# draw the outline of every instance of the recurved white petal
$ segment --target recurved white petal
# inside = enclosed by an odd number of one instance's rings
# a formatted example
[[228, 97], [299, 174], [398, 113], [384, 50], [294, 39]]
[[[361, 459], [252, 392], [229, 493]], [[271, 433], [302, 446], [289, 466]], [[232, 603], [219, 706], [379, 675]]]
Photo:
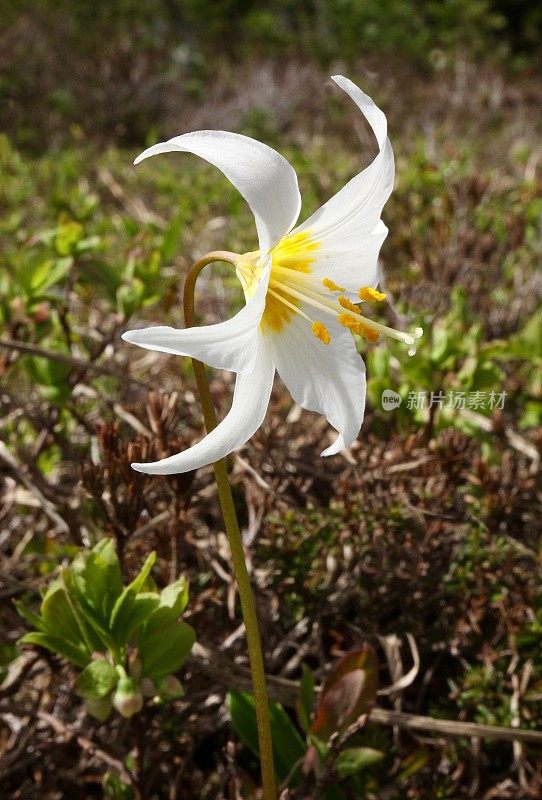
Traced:
[[217, 130], [205, 130], [185, 134], [148, 148], [135, 159], [135, 165], [153, 155], [174, 151], [189, 152], [197, 155], [219, 168], [244, 197], [254, 214], [258, 235], [260, 252], [265, 255], [294, 225], [299, 214], [301, 203], [296, 173], [287, 160], [272, 148], [256, 140], [240, 134]]
[[315, 253], [311, 269], [315, 277], [322, 279], [327, 277], [346, 289], [346, 294], [359, 303], [358, 291], [360, 287], [365, 286], [376, 287], [379, 281], [379, 271], [378, 260], [381, 247], [388, 234], [388, 229], [380, 219], [372, 233], [361, 237], [356, 237], [354, 233], [342, 236], [338, 234], [335, 238], [329, 237]]
[[187, 472], [217, 461], [245, 444], [260, 426], [265, 416], [272, 388], [275, 368], [270, 356], [268, 346], [261, 333], [258, 338], [258, 348], [256, 361], [252, 372], [238, 375], [231, 408], [229, 412], [219, 425], [199, 442], [184, 452], [156, 462], [146, 463], [133, 463], [132, 467], [138, 471], [149, 474], [175, 474]]
[[143, 348], [178, 355], [194, 357], [213, 367], [238, 372], [249, 372], [253, 370], [258, 348], [258, 328], [265, 306], [265, 300], [269, 275], [269, 264], [254, 295], [244, 307], [233, 317], [221, 323], [205, 326], [198, 326], [186, 329], [178, 329], [167, 326], [155, 326], [126, 332], [121, 336], [124, 340]]
[[379, 145], [379, 152], [371, 164], [351, 180], [307, 220], [295, 229], [294, 233], [306, 232], [321, 245], [314, 254], [315, 261], [310, 268], [320, 277], [328, 277], [351, 291], [355, 291], [362, 285], [374, 285], [377, 281], [377, 269], [378, 253], [387, 233], [387, 229], [380, 219], [382, 209], [392, 190], [395, 172], [393, 153], [387, 134], [386, 117], [368, 96], [351, 81], [341, 76], [334, 76], [333, 80], [353, 99], [371, 125]]
[[[356, 350], [352, 334], [333, 320], [323, 320], [331, 336], [331, 344], [325, 345], [314, 337], [309, 323], [296, 314], [280, 332], [270, 337], [272, 354], [279, 374], [295, 401], [305, 408], [325, 415], [330, 423], [340, 433], [336, 441], [322, 452], [323, 456], [333, 455], [351, 444], [357, 437], [363, 420], [366, 395], [365, 365]], [[314, 315], [314, 308], [301, 303], [301, 310], [310, 315]]]

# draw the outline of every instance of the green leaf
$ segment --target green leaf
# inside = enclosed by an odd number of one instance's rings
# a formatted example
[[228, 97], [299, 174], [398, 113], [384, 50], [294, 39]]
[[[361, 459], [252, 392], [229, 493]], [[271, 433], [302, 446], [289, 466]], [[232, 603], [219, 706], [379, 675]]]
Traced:
[[185, 608], [188, 600], [188, 582], [182, 577], [168, 586], [160, 593], [158, 605], [149, 617], [142, 630], [137, 637], [137, 644], [142, 662], [142, 676], [156, 678], [177, 671], [185, 660], [190, 651], [195, 640], [195, 634], [192, 628], [185, 623], [178, 621], [180, 615]]
[[71, 569], [67, 568], [62, 573], [62, 579], [81, 628], [83, 637], [87, 645], [91, 652], [114, 648], [114, 642], [106, 627], [103, 626], [98, 618], [96, 613], [88, 603], [84, 592], [78, 584]]
[[153, 624], [154, 612], [145, 625], [144, 630], [137, 641], [138, 649], [142, 664], [142, 676], [154, 679], [176, 672], [183, 664], [191, 650], [196, 638], [193, 628], [184, 622], [176, 622], [168, 626], [161, 626], [155, 627]]
[[183, 225], [183, 221], [181, 217], [177, 216], [170, 220], [162, 236], [161, 248], [161, 256], [165, 262], [172, 261], [177, 253]]
[[339, 753], [334, 765], [339, 777], [344, 778], [351, 776], [359, 772], [380, 762], [384, 757], [384, 753], [375, 749], [367, 747], [356, 747], [354, 748], [348, 748]]
[[142, 306], [145, 296], [145, 284], [138, 278], [133, 278], [129, 285], [124, 284], [119, 287], [116, 294], [118, 312], [119, 311], [126, 320]]
[[[122, 592], [114, 604], [111, 614], [110, 621], [111, 631], [115, 639], [126, 644], [131, 633], [137, 627], [130, 619], [137, 595], [141, 590], [145, 583], [156, 560], [156, 553], [151, 551], [139, 573], [136, 577]], [[154, 605], [148, 601], [145, 607], [148, 608], [148, 613], [152, 612]], [[139, 612], [141, 613], [143, 606], [140, 604]], [[144, 619], [140, 617], [140, 622]]]
[[164, 588], [160, 594], [159, 605], [152, 619], [152, 625], [155, 627], [168, 626], [176, 622], [187, 606], [189, 593], [189, 587], [188, 583], [184, 577], [181, 577], [173, 583]]
[[25, 276], [25, 284], [29, 296], [34, 297], [42, 294], [54, 285], [61, 282], [68, 274], [73, 264], [73, 260], [70, 256], [65, 258], [49, 259], [44, 260], [35, 264]]
[[[37, 644], [55, 650], [78, 665], [84, 665], [90, 660], [92, 649], [92, 644], [84, 634], [71, 604], [65, 587], [59, 580], [55, 580], [50, 585], [42, 601], [40, 608], [40, 615], [35, 614], [20, 604], [16, 604], [20, 614], [38, 630], [25, 636], [21, 641]], [[56, 649], [50, 642], [63, 641], [62, 649]], [[33, 634], [41, 634], [38, 638]]]
[[55, 247], [60, 256], [66, 256], [77, 253], [77, 246], [84, 236], [84, 230], [80, 223], [73, 221], [67, 221], [61, 223], [57, 228], [55, 240]]
[[[277, 703], [270, 703], [269, 708], [275, 765], [275, 769], [278, 779], [282, 781], [287, 777], [297, 762], [301, 762], [305, 754], [306, 747], [304, 742], [284, 708]], [[232, 691], [229, 695], [229, 707], [233, 726], [242, 741], [255, 755], [259, 757], [258, 741], [254, 699], [250, 693]]]
[[59, 635], [55, 636], [49, 633], [35, 632], [31, 632], [24, 635], [20, 640], [21, 643], [34, 644], [45, 648], [53, 652], [62, 656], [77, 666], [83, 668], [88, 662], [88, 650], [83, 646], [77, 647], [63, 638]]
[[296, 709], [299, 721], [301, 726], [305, 732], [309, 731], [313, 712], [315, 695], [314, 690], [314, 674], [304, 663], [300, 688], [300, 695], [296, 704]]
[[37, 614], [29, 609], [20, 601], [14, 600], [14, 604], [18, 612], [28, 623], [41, 632], [45, 632], [45, 625], [43, 619]]
[[92, 611], [101, 625], [107, 629], [115, 603], [123, 590], [120, 566], [112, 539], [103, 539], [94, 547], [90, 553], [80, 553], [74, 560], [68, 571], [73, 577], [73, 582], [77, 587], [84, 602]]
[[47, 387], [60, 387], [69, 393], [69, 387], [66, 382], [71, 370], [70, 365], [51, 359], [38, 356], [25, 356], [21, 361], [27, 373], [34, 382]]
[[112, 632], [116, 642], [121, 647], [125, 647], [137, 630], [146, 622], [153, 612], [155, 612], [159, 604], [159, 594], [152, 592], [140, 593], [135, 598], [131, 606], [130, 611], [123, 624], [117, 624]]
[[119, 676], [113, 665], [104, 660], [99, 660], [90, 662], [88, 665], [78, 677], [75, 682], [75, 689], [77, 693], [85, 699], [96, 700], [106, 697], [114, 689], [117, 684]]
[[60, 632], [64, 638], [75, 644], [83, 642], [82, 632], [76, 616], [70, 603], [65, 587], [60, 581], [56, 580], [49, 587], [45, 595], [41, 604], [41, 613], [47, 632], [57, 636]]

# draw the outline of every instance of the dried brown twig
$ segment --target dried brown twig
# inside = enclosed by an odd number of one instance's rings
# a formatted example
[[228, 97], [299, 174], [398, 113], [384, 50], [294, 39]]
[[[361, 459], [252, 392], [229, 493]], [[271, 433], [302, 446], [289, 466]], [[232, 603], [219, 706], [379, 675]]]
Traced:
[[117, 378], [120, 381], [130, 383], [149, 390], [152, 388], [149, 384], [132, 377], [126, 372], [104, 364], [98, 364], [92, 361], [79, 358], [61, 352], [48, 350], [32, 344], [9, 339], [0, 339], [0, 347], [17, 351], [19, 353], [32, 355], [67, 364], [73, 367], [86, 371], [91, 371]]

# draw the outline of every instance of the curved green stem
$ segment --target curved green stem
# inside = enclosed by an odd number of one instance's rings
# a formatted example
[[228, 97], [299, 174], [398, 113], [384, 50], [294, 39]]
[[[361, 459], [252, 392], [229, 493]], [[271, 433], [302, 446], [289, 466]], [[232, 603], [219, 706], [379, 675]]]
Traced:
[[[226, 531], [230, 547], [234, 572], [237, 584], [245, 627], [253, 686], [258, 734], [263, 791], [262, 800], [276, 800], [276, 791], [271, 732], [265, 674], [260, 635], [254, 600], [244, 554], [243, 545], [228, 478], [226, 460], [222, 459], [214, 464], [215, 478]], [[207, 254], [197, 261], [190, 270], [185, 281], [183, 296], [185, 323], [187, 327], [195, 326], [194, 300], [195, 284], [202, 269], [208, 264], [219, 261], [235, 264], [236, 254], [224, 251], [218, 251]], [[193, 368], [201, 401], [205, 424], [208, 433], [217, 426], [217, 420], [204, 365], [196, 359], [192, 359]]]

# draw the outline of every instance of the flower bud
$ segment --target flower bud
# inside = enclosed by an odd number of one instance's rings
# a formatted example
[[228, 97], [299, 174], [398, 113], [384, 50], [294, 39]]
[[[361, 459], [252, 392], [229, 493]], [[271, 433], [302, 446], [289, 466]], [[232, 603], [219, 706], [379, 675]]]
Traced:
[[140, 711], [143, 705], [143, 697], [138, 685], [132, 678], [126, 677], [121, 677], [118, 682], [113, 698], [113, 704], [122, 716], [128, 718]]
[[184, 690], [179, 680], [174, 675], [168, 675], [158, 681], [158, 692], [161, 698], [165, 700], [175, 700], [181, 698], [184, 694]]
[[112, 709], [112, 701], [110, 696], [97, 699], [91, 699], [87, 698], [84, 702], [87, 713], [101, 722], [105, 721], [108, 717]]

